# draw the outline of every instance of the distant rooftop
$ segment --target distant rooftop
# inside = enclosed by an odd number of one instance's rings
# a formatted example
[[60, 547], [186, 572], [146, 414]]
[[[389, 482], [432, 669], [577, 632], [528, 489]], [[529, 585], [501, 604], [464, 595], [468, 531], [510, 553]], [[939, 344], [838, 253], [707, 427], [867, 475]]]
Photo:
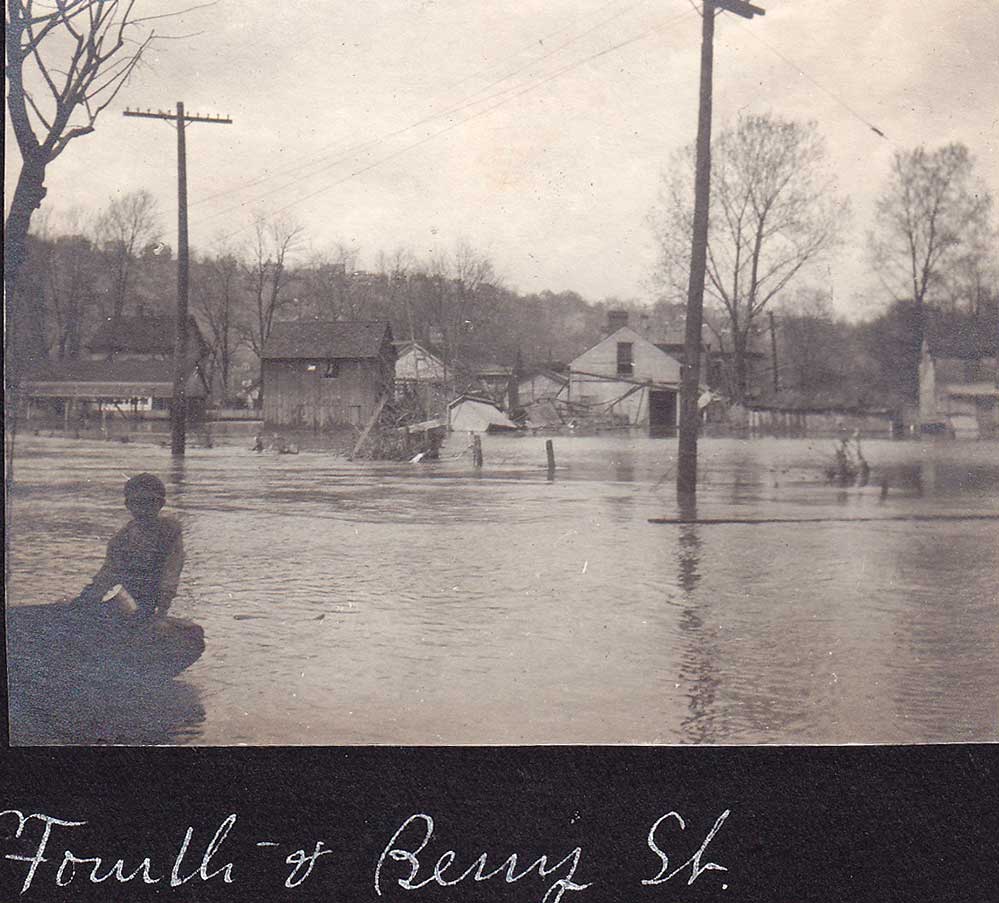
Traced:
[[262, 359], [363, 359], [379, 357], [386, 339], [391, 343], [391, 331], [387, 321], [296, 321], [276, 323], [265, 345]]

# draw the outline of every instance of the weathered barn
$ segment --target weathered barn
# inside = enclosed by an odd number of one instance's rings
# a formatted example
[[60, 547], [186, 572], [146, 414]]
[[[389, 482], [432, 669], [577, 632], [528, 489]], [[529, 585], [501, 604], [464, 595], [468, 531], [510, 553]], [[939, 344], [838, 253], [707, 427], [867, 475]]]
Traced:
[[275, 324], [263, 350], [262, 363], [263, 417], [266, 426], [321, 431], [347, 426], [363, 427], [385, 397], [392, 393], [395, 357], [390, 327], [387, 321], [297, 321]]

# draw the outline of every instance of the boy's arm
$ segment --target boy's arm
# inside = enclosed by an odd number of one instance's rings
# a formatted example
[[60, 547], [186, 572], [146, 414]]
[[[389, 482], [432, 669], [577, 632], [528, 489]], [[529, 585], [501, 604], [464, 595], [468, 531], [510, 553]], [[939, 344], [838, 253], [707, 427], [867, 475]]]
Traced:
[[157, 605], [157, 610], [160, 615], [166, 614], [177, 591], [184, 562], [184, 553], [182, 535], [178, 526], [177, 532], [164, 562], [161, 577]]
[[89, 583], [79, 594], [74, 601], [86, 604], [97, 603], [111, 587], [120, 582], [120, 541], [121, 531], [111, 538], [108, 544], [104, 561]]

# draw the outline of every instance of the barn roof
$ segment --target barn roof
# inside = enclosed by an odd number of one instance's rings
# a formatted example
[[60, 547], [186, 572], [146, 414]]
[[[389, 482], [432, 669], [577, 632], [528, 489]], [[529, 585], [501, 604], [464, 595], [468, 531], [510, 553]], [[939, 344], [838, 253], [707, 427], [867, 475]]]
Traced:
[[387, 338], [391, 343], [391, 330], [387, 321], [297, 321], [275, 323], [262, 353], [262, 359], [362, 359], [380, 357]]
[[[176, 318], [172, 316], [155, 316], [142, 314], [137, 316], [122, 316], [116, 322], [109, 317], [100, 325], [87, 343], [87, 349], [93, 353], [112, 353], [117, 352], [154, 355], [159, 354], [173, 354], [176, 325]], [[199, 346], [203, 353], [205, 346], [204, 338], [193, 316], [188, 316], [189, 341]]]

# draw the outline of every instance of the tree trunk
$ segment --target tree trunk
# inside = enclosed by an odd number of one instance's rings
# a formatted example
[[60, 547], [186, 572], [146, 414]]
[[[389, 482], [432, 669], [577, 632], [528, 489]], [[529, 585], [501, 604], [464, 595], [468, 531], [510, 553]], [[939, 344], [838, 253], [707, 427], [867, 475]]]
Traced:
[[741, 404], [745, 402], [747, 396], [748, 384], [746, 355], [747, 343], [747, 335], [740, 330], [736, 330], [733, 336], [733, 354], [735, 391], [736, 401]]
[[[19, 389], [24, 369], [18, 332], [26, 308], [17, 294], [18, 275], [26, 256], [28, 232], [32, 215], [47, 194], [44, 186], [45, 162], [25, 157], [5, 224], [4, 239], [4, 284], [8, 315], [5, 332], [5, 520], [9, 524], [10, 506], [14, 481], [14, 453], [19, 411]], [[10, 548], [9, 543], [9, 531], [5, 531], [5, 575], [9, 577]]]
[[28, 158], [24, 160], [5, 225], [4, 244], [4, 274], [5, 292], [9, 303], [13, 303], [18, 274], [25, 259], [27, 240], [31, 218], [35, 210], [41, 205], [46, 193], [44, 183], [46, 163]]

